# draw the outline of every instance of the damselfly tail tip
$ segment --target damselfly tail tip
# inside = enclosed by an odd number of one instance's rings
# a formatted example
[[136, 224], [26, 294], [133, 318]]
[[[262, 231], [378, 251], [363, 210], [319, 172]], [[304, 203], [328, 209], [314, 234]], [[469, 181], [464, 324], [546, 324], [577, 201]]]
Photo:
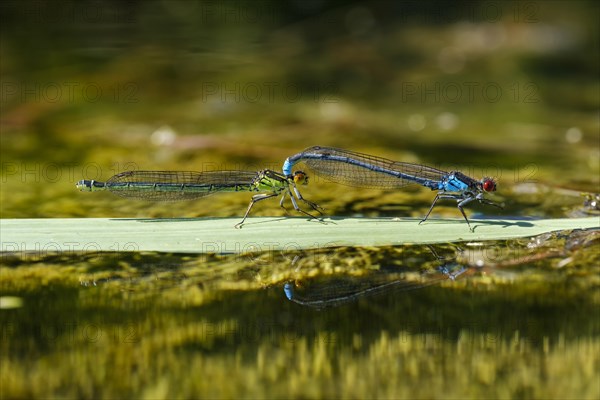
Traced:
[[91, 181], [89, 180], [81, 180], [76, 183], [76, 188], [81, 191], [91, 191], [91, 186], [92, 188]]
[[284, 288], [284, 292], [288, 300], [292, 300], [292, 299], [294, 296], [294, 289], [293, 284], [288, 282], [289, 283], [285, 283]]
[[93, 180], [81, 180], [76, 183], [76, 188], [81, 191], [85, 192], [89, 192], [97, 190], [105, 190], [106, 188], [105, 184], [106, 183]]

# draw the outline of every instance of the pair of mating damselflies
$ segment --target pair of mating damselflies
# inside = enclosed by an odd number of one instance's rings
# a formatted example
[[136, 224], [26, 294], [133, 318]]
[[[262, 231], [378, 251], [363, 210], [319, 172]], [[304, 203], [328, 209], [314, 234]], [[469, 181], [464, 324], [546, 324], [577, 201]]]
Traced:
[[312, 218], [318, 218], [299, 207], [298, 202], [302, 202], [321, 215], [321, 207], [303, 198], [297, 187], [308, 183], [308, 176], [302, 171], [292, 171], [297, 164], [303, 163], [317, 175], [333, 182], [351, 186], [386, 189], [397, 189], [412, 184], [419, 184], [432, 190], [438, 190], [436, 196], [428, 212], [420, 222], [426, 221], [438, 201], [442, 199], [451, 199], [457, 201], [457, 206], [471, 230], [470, 223], [462, 207], [474, 201], [502, 208], [501, 206], [484, 198], [484, 193], [496, 191], [496, 182], [488, 176], [480, 180], [473, 179], [458, 171], [448, 172], [424, 165], [393, 161], [379, 157], [337, 148], [314, 146], [292, 156], [285, 160], [282, 174], [272, 170], [250, 171], [215, 171], [201, 172], [179, 171], [127, 171], [113, 176], [105, 182], [90, 180], [80, 180], [76, 186], [82, 191], [92, 191], [107, 190], [123, 197], [160, 201], [197, 199], [218, 192], [264, 192], [253, 196], [242, 220], [234, 227], [241, 228], [255, 203], [281, 194], [280, 206], [284, 208], [284, 199], [288, 196], [295, 210]]

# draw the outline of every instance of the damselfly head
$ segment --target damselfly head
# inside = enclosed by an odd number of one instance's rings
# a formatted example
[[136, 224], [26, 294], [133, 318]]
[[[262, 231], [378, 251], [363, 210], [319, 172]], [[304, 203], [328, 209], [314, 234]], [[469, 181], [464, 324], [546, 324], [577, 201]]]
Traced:
[[308, 183], [308, 176], [302, 171], [295, 171], [293, 174], [293, 179], [295, 184], [300, 185], [307, 185]]
[[481, 182], [483, 191], [487, 192], [491, 192], [496, 191], [496, 185], [495, 181], [492, 178], [486, 177], [484, 178], [483, 178]]

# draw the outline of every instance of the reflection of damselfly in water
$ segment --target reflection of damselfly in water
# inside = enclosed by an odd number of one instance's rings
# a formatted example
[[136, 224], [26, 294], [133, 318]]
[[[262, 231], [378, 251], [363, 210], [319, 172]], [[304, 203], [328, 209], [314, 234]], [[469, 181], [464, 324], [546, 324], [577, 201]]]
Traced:
[[312, 218], [316, 218], [299, 207], [296, 200], [300, 200], [314, 210], [320, 213], [319, 206], [303, 198], [297, 189], [296, 185], [306, 185], [309, 177], [301, 171], [297, 171], [287, 177], [272, 170], [264, 170], [257, 172], [229, 170], [221, 171], [196, 172], [188, 171], [127, 171], [113, 176], [105, 182], [101, 182], [93, 180], [81, 180], [76, 185], [80, 191], [96, 191], [107, 190], [123, 197], [159, 201], [170, 201], [195, 199], [222, 192], [267, 192], [253, 195], [242, 221], [234, 226], [240, 229], [255, 203], [282, 194], [280, 206], [284, 208], [283, 202], [288, 195], [295, 210]]
[[424, 288], [448, 280], [454, 280], [469, 269], [453, 261], [448, 262], [438, 256], [432, 247], [428, 246], [435, 257], [444, 264], [431, 270], [418, 271], [413, 268], [401, 268], [394, 272], [377, 272], [362, 276], [343, 276], [337, 275], [333, 276], [312, 278], [298, 282], [289, 282], [284, 285], [284, 293], [289, 300], [301, 305], [318, 308], [332, 307], [355, 301], [361, 298], [392, 292], [401, 292]]
[[491, 177], [485, 177], [478, 181], [458, 171], [448, 172], [424, 165], [394, 161], [379, 157], [337, 148], [329, 147], [313, 146], [286, 159], [282, 168], [284, 175], [289, 176], [294, 166], [299, 163], [304, 163], [317, 175], [336, 183], [359, 187], [390, 189], [397, 189], [413, 184], [419, 184], [432, 190], [438, 191], [434, 200], [429, 210], [421, 222], [426, 221], [439, 199], [452, 199], [457, 201], [457, 206], [471, 230], [470, 223], [462, 207], [474, 201], [501, 208], [502, 206], [484, 198], [484, 194], [496, 191], [496, 183]]

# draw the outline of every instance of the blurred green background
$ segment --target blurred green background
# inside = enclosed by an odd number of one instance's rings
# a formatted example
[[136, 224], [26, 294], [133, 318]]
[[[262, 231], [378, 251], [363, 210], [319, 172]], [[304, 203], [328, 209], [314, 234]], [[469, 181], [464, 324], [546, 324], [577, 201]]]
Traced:
[[[311, 0], [286, 2], [256, 1], [3, 2], [1, 71], [2, 77], [2, 217], [128, 216], [147, 215], [176, 216], [167, 207], [117, 200], [107, 194], [85, 195], [74, 192], [74, 183], [82, 178], [102, 180], [126, 169], [212, 170], [279, 168], [285, 158], [311, 145], [331, 145], [367, 152], [398, 160], [420, 162], [447, 169], [458, 168], [478, 179], [486, 173], [499, 179], [499, 193], [510, 197], [512, 185], [533, 182], [592, 192], [599, 192], [599, 103], [598, 6], [595, 1], [557, 2], [368, 2]], [[335, 214], [376, 213], [382, 207], [354, 206], [357, 190], [345, 195], [348, 189], [320, 190], [315, 180], [309, 193]], [[212, 201], [187, 205], [178, 210], [177, 216], [239, 215], [245, 196], [228, 195]], [[536, 210], [509, 207], [509, 215]], [[281, 212], [274, 206], [257, 214], [273, 215]], [[349, 196], [339, 206], [336, 196]]]
[[[104, 180], [127, 169], [197, 170], [280, 168], [285, 158], [312, 145], [332, 145], [399, 160], [461, 170], [477, 179], [487, 174], [498, 179], [496, 199], [505, 203], [505, 210], [469, 206], [468, 215], [526, 218], [598, 215], [593, 193], [600, 193], [600, 57], [598, 1], [344, 1], [340, 0], [246, 1], [164, 1], [0, 1], [1, 145], [0, 206], [1, 218], [104, 217], [240, 217], [248, 204], [248, 194], [225, 194], [176, 206], [121, 199], [106, 193], [78, 193], [74, 183], [81, 179]], [[311, 310], [285, 300], [281, 283], [344, 276], [357, 279], [375, 273], [389, 280], [405, 270], [434, 270], [439, 262], [426, 247], [320, 249], [314, 252], [260, 253], [239, 256], [117, 253], [2, 254], [0, 315], [2, 329], [0, 378], [3, 398], [182, 398], [283, 397], [306, 398], [599, 398], [600, 348], [598, 231], [549, 234], [530, 240], [467, 244], [461, 262], [473, 270], [482, 256], [489, 271], [409, 293], [394, 293], [332, 309]], [[334, 216], [423, 217], [434, 194], [417, 188], [401, 192], [368, 191], [330, 184], [312, 176], [303, 194]], [[260, 203], [251, 215], [283, 215], [276, 201]], [[433, 212], [458, 218], [455, 205], [449, 202]], [[440, 246], [443, 255], [457, 253], [454, 246]]]

